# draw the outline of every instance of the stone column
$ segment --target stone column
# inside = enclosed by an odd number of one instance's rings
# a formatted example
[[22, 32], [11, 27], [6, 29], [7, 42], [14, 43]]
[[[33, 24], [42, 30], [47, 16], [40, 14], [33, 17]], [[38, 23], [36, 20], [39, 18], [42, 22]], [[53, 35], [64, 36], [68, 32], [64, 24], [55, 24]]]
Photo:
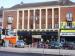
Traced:
[[46, 7], [46, 29], [48, 29], [48, 11]]
[[52, 8], [52, 29], [54, 29], [54, 8]]
[[39, 22], [40, 20], [39, 25], [40, 30], [41, 28], [41, 8], [40, 10], [40, 15]]
[[36, 21], [35, 16], [35, 8], [34, 10], [33, 17], [34, 15], [33, 22], [33, 29], [35, 29], [35, 22], [36, 24], [35, 19]]
[[29, 25], [30, 19], [30, 10], [28, 10], [28, 24], [27, 29], [29, 30], [30, 29]]
[[22, 12], [22, 30], [24, 30], [24, 9]]
[[17, 10], [17, 31], [19, 28], [19, 10]]

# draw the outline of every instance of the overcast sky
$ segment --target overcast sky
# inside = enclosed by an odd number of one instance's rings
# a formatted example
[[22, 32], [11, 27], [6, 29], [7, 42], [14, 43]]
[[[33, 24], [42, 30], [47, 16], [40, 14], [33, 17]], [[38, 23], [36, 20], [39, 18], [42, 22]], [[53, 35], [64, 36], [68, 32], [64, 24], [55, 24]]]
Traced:
[[[40, 2], [53, 1], [55, 0], [1, 0], [0, 1], [0, 7], [3, 6], [4, 8], [8, 8], [20, 3], [22, 2], [20, 1], [23, 1], [25, 3], [31, 3]], [[75, 2], [75, 0], [70, 0], [74, 2]]]

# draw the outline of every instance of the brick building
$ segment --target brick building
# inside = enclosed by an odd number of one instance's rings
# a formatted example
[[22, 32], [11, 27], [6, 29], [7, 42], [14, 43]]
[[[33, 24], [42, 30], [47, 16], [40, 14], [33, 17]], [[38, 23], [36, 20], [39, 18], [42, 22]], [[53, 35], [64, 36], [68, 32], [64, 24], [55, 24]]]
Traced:
[[3, 16], [2, 18], [3, 13], [3, 9], [5, 8], [1, 7], [0, 10], [0, 40], [1, 38], [1, 33], [3, 26], [2, 28], [2, 24], [3, 20], [2, 22]]
[[[43, 42], [50, 41], [56, 41], [62, 38], [63, 38], [68, 41], [67, 39], [68, 37], [72, 39], [73, 36], [73, 38], [75, 41], [75, 18], [74, 14], [75, 16], [75, 10], [74, 12], [75, 8], [75, 3], [69, 0], [60, 0], [58, 1], [42, 2], [38, 3], [34, 3], [24, 4], [25, 3], [18, 4], [12, 7], [5, 10], [4, 9], [3, 16], [3, 28], [6, 29], [14, 31], [14, 29], [17, 33], [18, 37], [18, 39], [22, 39], [26, 41], [27, 41], [27, 43], [37, 42], [40, 41], [45, 41]], [[74, 35], [72, 36], [70, 35]]]
[[0, 10], [0, 29], [2, 29], [2, 21], [3, 9], [5, 8], [1, 7]]

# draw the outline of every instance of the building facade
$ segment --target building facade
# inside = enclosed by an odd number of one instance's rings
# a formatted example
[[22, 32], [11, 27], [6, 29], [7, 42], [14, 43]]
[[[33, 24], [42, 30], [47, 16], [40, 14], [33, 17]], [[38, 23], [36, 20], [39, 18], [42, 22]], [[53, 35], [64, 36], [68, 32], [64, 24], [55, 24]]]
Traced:
[[[61, 16], [62, 14], [61, 18], [61, 22], [60, 35], [61, 38], [65, 38], [65, 40], [70, 41], [75, 41], [75, 18], [74, 13], [75, 15], [74, 9], [75, 11], [75, 7], [65, 7], [61, 9]], [[63, 9], [64, 12], [62, 12]]]
[[[20, 39], [22, 39], [28, 43], [28, 44], [41, 41], [45, 41], [43, 42], [50, 41], [48, 42], [53, 41], [57, 41], [61, 39], [62, 38], [64, 38], [66, 40], [68, 37], [73, 38], [69, 36], [73, 35], [74, 38], [75, 36], [75, 31], [74, 33], [75, 29], [75, 18], [74, 14], [75, 16], [75, 10], [74, 12], [75, 8], [75, 3], [68, 0], [64, 1], [66, 0], [61, 0], [59, 1], [54, 1], [50, 2], [52, 1], [48, 2], [36, 3], [24, 4], [22, 3], [14, 6], [6, 10], [4, 10], [3, 15], [3, 29], [8, 29], [8, 33], [10, 31], [15, 31], [17, 33], [18, 37], [15, 38]], [[10, 33], [7, 34], [10, 36]], [[72, 35], [69, 35], [70, 34]]]
[[2, 28], [2, 24], [3, 20], [2, 22], [3, 16], [3, 9], [5, 8], [1, 7], [0, 10], [0, 40], [1, 38], [1, 33], [3, 26]]
[[3, 9], [5, 8], [1, 7], [0, 10], [0, 29], [2, 29], [2, 23], [3, 15], [2, 17], [3, 13]]

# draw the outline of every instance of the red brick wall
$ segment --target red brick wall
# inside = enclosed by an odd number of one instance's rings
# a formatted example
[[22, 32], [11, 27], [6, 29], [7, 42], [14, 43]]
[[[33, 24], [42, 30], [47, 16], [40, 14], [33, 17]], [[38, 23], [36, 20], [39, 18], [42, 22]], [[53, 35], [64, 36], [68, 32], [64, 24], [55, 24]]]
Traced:
[[72, 12], [73, 16], [73, 21], [75, 21], [75, 7], [67, 7], [69, 8], [62, 7], [61, 10], [60, 15], [61, 13], [61, 22], [64, 21], [66, 21], [66, 13], [70, 10]]
[[8, 21], [8, 16], [12, 16], [13, 17], [13, 21], [12, 26], [15, 30], [16, 28], [17, 24], [16, 26], [17, 22], [17, 12], [15, 11], [5, 11], [4, 14], [3, 24], [3, 28], [6, 28], [8, 26], [7, 19]]

